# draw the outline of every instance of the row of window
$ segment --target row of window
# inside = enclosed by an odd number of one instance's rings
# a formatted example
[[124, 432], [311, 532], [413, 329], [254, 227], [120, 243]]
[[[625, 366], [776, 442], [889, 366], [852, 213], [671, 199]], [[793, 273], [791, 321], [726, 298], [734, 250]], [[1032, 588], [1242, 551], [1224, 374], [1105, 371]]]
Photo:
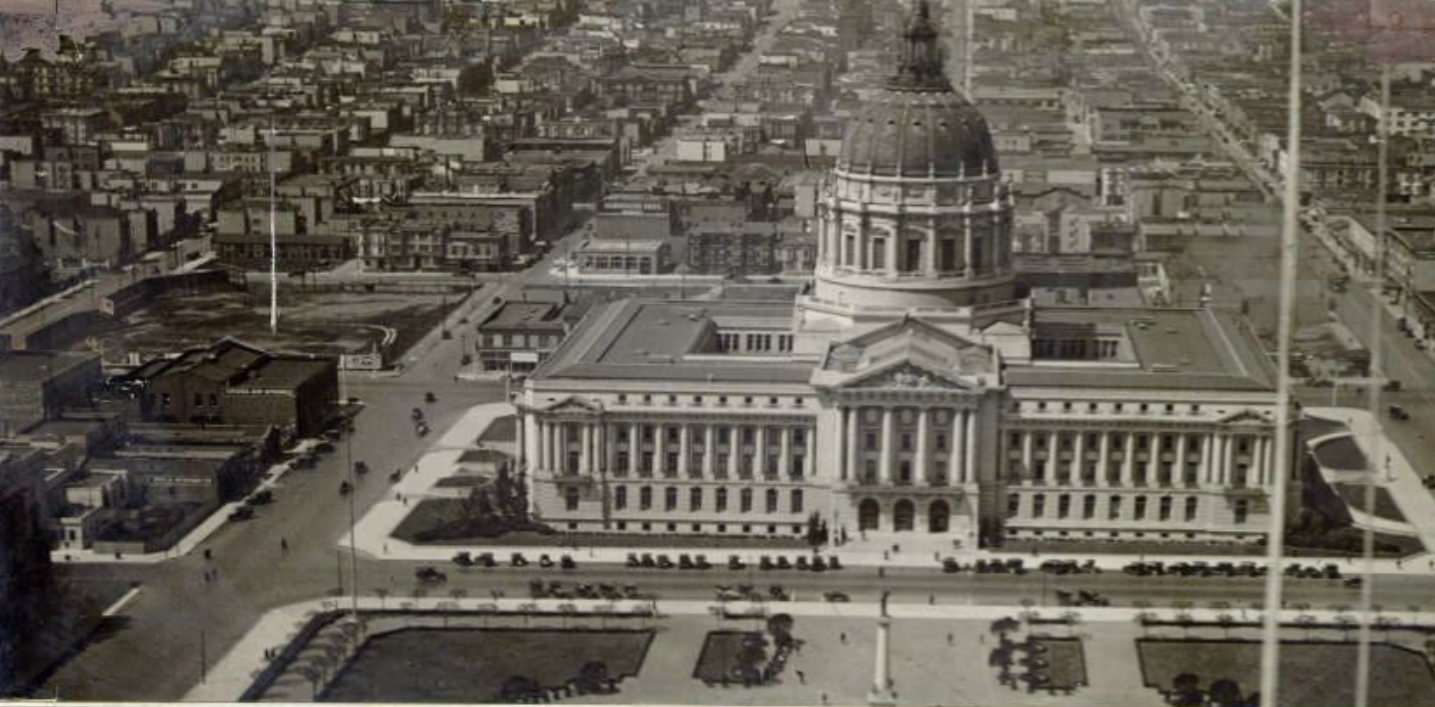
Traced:
[[[649, 443], [654, 441], [656, 428], [661, 427], [663, 436], [666, 442], [676, 444], [681, 442], [681, 426], [668, 426], [640, 425], [639, 432], [642, 442]], [[752, 426], [739, 427], [741, 444], [752, 445], [756, 443], [756, 428]], [[733, 435], [731, 426], [716, 427], [716, 443], [721, 444], [730, 444]], [[705, 426], [697, 426], [690, 430], [690, 445], [701, 445], [705, 443]], [[793, 428], [791, 434], [791, 443], [793, 447], [804, 446], [806, 442], [806, 430], [802, 428]], [[627, 427], [619, 426], [616, 436], [619, 443], [628, 443], [630, 434]], [[774, 434], [767, 434], [765, 441], [768, 446], [776, 445], [779, 441], [777, 432], [782, 428], [773, 429]]]
[[[1146, 433], [1131, 433], [1111, 432], [1108, 451], [1123, 451], [1128, 436], [1134, 435], [1135, 451], [1149, 451], [1154, 435]], [[1178, 438], [1183, 436], [1186, 441], [1186, 452], [1200, 453], [1205, 436], [1159, 434], [1160, 447], [1164, 451], [1175, 451]], [[1049, 448], [1050, 438], [1046, 432], [1031, 432], [1033, 454], [1045, 453]], [[1055, 432], [1058, 451], [1072, 451], [1078, 432]], [[1084, 453], [1100, 451], [1101, 433], [1085, 433]], [[1009, 432], [1008, 450], [1023, 450], [1026, 432]], [[1237, 454], [1246, 455], [1252, 451], [1252, 438], [1248, 436], [1235, 436]]]
[[[690, 399], [691, 405], [704, 405], [706, 398], [701, 394], [693, 394]], [[730, 405], [730, 398], [726, 395], [718, 395], [715, 403], [719, 407], [724, 407]], [[626, 405], [630, 403], [629, 396], [625, 393], [619, 393], [616, 398], [616, 405]], [[751, 407], [757, 404], [755, 396], [743, 396], [741, 406]], [[778, 407], [781, 403], [781, 398], [777, 396], [768, 396], [766, 404], [770, 407]], [[667, 405], [677, 405], [679, 401], [679, 394], [668, 394], [665, 399]], [[643, 394], [640, 399], [643, 405], [653, 405], [655, 397], [651, 394]], [[804, 397], [798, 396], [791, 399], [792, 405], [796, 407], [802, 407], [805, 401]]]
[[556, 346], [560, 337], [555, 334], [517, 334], [506, 333], [502, 334], [479, 334], [479, 346], [485, 348], [545, 348]]
[[[915, 432], [902, 432], [897, 435], [899, 451], [913, 451], [915, 447]], [[864, 447], [866, 451], [880, 451], [879, 433], [872, 431], [864, 432]], [[948, 447], [948, 435], [944, 433], [936, 433], [933, 440], [935, 451], [946, 451]]]
[[[1136, 412], [1144, 415], [1153, 411], [1152, 403], [1145, 402], [1128, 404], [1124, 402], [1099, 403], [1091, 400], [1082, 407], [1072, 401], [1024, 401], [1012, 400], [1009, 409], [1012, 413], [1025, 412], [1046, 412], [1058, 410], [1066, 414], [1083, 410], [1089, 413], [1118, 413]], [[1168, 415], [1177, 413], [1177, 405], [1173, 403], [1159, 403], [1161, 412]], [[1189, 414], [1199, 414], [1202, 408], [1200, 404], [1190, 404], [1184, 407]]]
[[789, 352], [793, 350], [793, 334], [747, 333], [733, 333], [718, 333], [717, 338], [718, 351], [729, 353], [754, 353]]
[[[670, 452], [662, 456], [663, 465], [659, 471], [668, 476], [677, 475], [680, 465], [680, 456], [678, 452]], [[754, 472], [755, 455], [751, 454], [740, 454], [737, 459], [738, 464], [737, 473], [741, 478], [751, 478]], [[797, 454], [791, 457], [788, 475], [790, 480], [802, 480], [804, 473], [805, 455]], [[652, 452], [643, 452], [637, 458], [639, 475], [650, 475], [655, 471], [654, 464], [656, 460]], [[625, 476], [632, 460], [627, 451], [619, 451], [616, 456], [613, 476]], [[726, 478], [730, 457], [728, 453], [717, 453], [714, 457], [714, 477]], [[694, 452], [690, 459], [689, 476], [701, 476], [704, 460], [703, 452]], [[781, 457], [776, 454], [768, 454], [766, 458], [765, 470], [767, 475], [774, 476], [779, 472]], [[579, 474], [579, 459], [575, 453], [569, 460], [569, 474]]]
[[[1068, 519], [1072, 517], [1073, 494], [1057, 494], [1054, 519]], [[1169, 495], [1158, 498], [1156, 520], [1163, 521], [1172, 521], [1175, 499]], [[1086, 520], [1094, 519], [1097, 511], [1098, 496], [1093, 493], [1081, 496], [1081, 519]], [[1107, 520], [1121, 520], [1125, 495], [1112, 495], [1109, 499], [1107, 510]], [[1147, 519], [1149, 501], [1147, 496], [1133, 496], [1132, 508], [1134, 520], [1141, 521]], [[1032, 499], [1031, 518], [1045, 518], [1047, 511], [1047, 494], [1033, 494]], [[1183, 520], [1189, 523], [1196, 520], [1199, 508], [1199, 497], [1189, 496], [1184, 501]], [[1234, 502], [1233, 515], [1235, 524], [1245, 524], [1248, 514], [1248, 502], [1244, 499], [1239, 499]], [[1007, 517], [1013, 518], [1019, 515], [1022, 495], [1013, 493], [1008, 496]]]
[[[694, 486], [688, 490], [687, 512], [703, 512], [708, 489]], [[615, 511], [627, 510], [630, 502], [628, 486], [619, 484], [613, 487], [612, 506]], [[637, 508], [641, 511], [652, 510], [654, 505], [654, 488], [650, 486], [637, 487]], [[768, 489], [763, 493], [765, 513], [781, 513], [781, 495], [778, 489]], [[679, 510], [680, 488], [667, 486], [663, 491], [663, 510], [670, 512]], [[738, 513], [751, 513], [754, 508], [754, 488], [738, 489]], [[787, 512], [795, 514], [802, 513], [804, 509], [803, 489], [791, 489], [788, 493]], [[713, 488], [713, 510], [720, 513], [728, 511], [730, 494], [727, 488]], [[578, 511], [581, 494], [579, 488], [570, 486], [564, 490], [565, 506], [568, 511]]]

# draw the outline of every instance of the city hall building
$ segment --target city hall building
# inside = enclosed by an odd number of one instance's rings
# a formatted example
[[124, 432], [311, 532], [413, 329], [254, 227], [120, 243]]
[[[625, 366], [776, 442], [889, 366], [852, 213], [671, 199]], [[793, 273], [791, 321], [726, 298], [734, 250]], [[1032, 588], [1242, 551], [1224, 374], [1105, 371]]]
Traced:
[[[943, 76], [935, 33], [922, 2], [908, 29], [900, 70], [846, 126], [839, 159], [822, 184], [817, 224], [818, 252], [812, 288], [783, 302], [736, 293], [705, 300], [629, 299], [597, 306], [528, 380], [519, 397], [521, 453], [535, 515], [559, 530], [761, 536], [799, 536], [813, 511], [825, 518], [836, 537], [896, 540], [920, 535], [970, 545], [999, 538], [1086, 538], [1255, 541], [1264, 535], [1275, 481], [1275, 371], [1248, 325], [1237, 315], [1208, 308], [1035, 307], [1013, 280], [1011, 238], [1013, 205], [985, 119]], [[1289, 493], [1300, 498], [1294, 473]]]

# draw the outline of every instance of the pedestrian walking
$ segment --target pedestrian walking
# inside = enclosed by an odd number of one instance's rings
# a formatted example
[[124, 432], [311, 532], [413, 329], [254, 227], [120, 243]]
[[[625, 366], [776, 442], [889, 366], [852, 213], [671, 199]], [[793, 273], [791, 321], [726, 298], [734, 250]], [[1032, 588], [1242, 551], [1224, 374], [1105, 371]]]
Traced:
[[821, 704], [826, 706], [828, 703], [828, 697], [827, 693], [823, 692], [820, 696]]
[[388, 555], [389, 550], [386, 542], [384, 543], [383, 544], [383, 552]]
[[953, 645], [954, 637], [952, 633], [948, 632], [946, 635], [946, 640], [948, 645], [951, 646]]
[[795, 673], [799, 680], [799, 683], [805, 685], [805, 675], [804, 671], [800, 670], [796, 670]]
[[286, 553], [288, 552], [288, 546], [286, 538], [281, 538], [281, 552]]
[[935, 601], [934, 594], [929, 594], [929, 605], [934, 605]]
[[840, 632], [840, 643], [845, 645], [847, 642], [847, 634], [844, 632]]
[[984, 644], [984, 634], [978, 633], [979, 639], [979, 644]]

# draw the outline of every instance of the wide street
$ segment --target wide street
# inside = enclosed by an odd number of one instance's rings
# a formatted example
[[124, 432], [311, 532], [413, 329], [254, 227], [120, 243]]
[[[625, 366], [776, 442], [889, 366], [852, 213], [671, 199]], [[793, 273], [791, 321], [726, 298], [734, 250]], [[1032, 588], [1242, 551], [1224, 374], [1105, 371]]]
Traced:
[[[546, 276], [551, 257], [520, 274], [488, 282], [452, 317], [453, 337], [443, 340], [436, 331], [412, 350], [400, 375], [344, 375], [344, 395], [360, 397], [366, 405], [356, 419], [357, 429], [313, 469], [292, 471], [278, 484], [275, 501], [249, 522], [226, 524], [203, 544], [213, 559], [200, 552], [154, 565], [100, 563], [64, 568], [68, 575], [141, 581], [143, 590], [81, 653], [58, 669], [41, 692], [70, 700], [177, 700], [199, 681], [201, 665], [213, 665], [267, 610], [343, 590], [373, 595], [382, 588], [397, 602], [415, 592], [414, 571], [421, 563], [359, 557], [356, 567], [336, 548], [350, 521], [390, 491], [388, 473], [411, 466], [424, 446], [409, 424], [409, 409], [420, 406], [437, 433], [471, 405], [503, 399], [504, 383], [457, 381], [462, 342], [473, 343], [473, 328], [495, 305], [495, 298], [511, 298], [523, 283]], [[1137, 578], [1114, 572], [1079, 576], [943, 575], [934, 565], [930, 570], [893, 569], [880, 576], [871, 569], [849, 569], [835, 573], [628, 570], [611, 566], [583, 566], [569, 573], [533, 568], [460, 571], [449, 564], [447, 584], [427, 589], [432, 593], [459, 591], [480, 598], [497, 589], [510, 596], [524, 595], [532, 578], [636, 585], [663, 598], [712, 598], [714, 584], [752, 583], [764, 588], [779, 583], [803, 599], [830, 590], [845, 590], [854, 601], [874, 601], [883, 589], [892, 589], [894, 601], [1018, 605], [1024, 600], [1053, 605], [1057, 589], [1098, 591], [1116, 604], [1224, 601], [1238, 608], [1262, 597], [1263, 585], [1256, 579]], [[1405, 390], [1385, 396], [1410, 410], [1413, 421], [1388, 425], [1392, 436], [1412, 460], [1435, 459], [1435, 436], [1426, 433], [1435, 417], [1434, 364], [1382, 317], [1388, 372], [1405, 383]], [[1435, 577], [1379, 577], [1374, 586], [1375, 603], [1392, 610], [1435, 603]], [[1286, 601], [1322, 607], [1357, 604], [1358, 594], [1336, 580], [1293, 580], [1286, 583]], [[1372, 304], [1369, 293], [1354, 286], [1337, 301], [1337, 312], [1359, 337], [1366, 338]], [[776, 31], [796, 12], [796, 3], [785, 2], [753, 44], [759, 49], [770, 44]], [[337, 493], [353, 462], [362, 460], [373, 470], [349, 497]], [[721, 81], [753, 70], [757, 53], [750, 51]], [[666, 137], [640, 167], [665, 156], [674, 142]], [[1329, 391], [1309, 391], [1311, 402], [1325, 401]], [[218, 570], [217, 582], [203, 581], [205, 568]], [[708, 551], [709, 560], [722, 561], [726, 552]], [[424, 404], [424, 393], [434, 392], [438, 402]], [[1359, 564], [1341, 566], [1346, 573], [1358, 572]]]

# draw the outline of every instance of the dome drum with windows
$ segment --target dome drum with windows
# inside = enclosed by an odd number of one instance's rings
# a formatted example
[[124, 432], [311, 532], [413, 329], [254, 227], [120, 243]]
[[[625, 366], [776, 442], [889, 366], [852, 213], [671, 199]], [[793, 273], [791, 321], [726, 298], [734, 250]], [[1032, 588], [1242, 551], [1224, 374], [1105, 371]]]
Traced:
[[846, 126], [838, 161], [823, 186], [818, 215], [819, 253], [814, 296], [820, 300], [854, 306], [899, 307], [954, 307], [1011, 299], [1011, 194], [1000, 178], [996, 152], [986, 120], [969, 100], [954, 89], [943, 71], [938, 35], [925, 0], [920, 0], [904, 35], [904, 46], [898, 70]]

